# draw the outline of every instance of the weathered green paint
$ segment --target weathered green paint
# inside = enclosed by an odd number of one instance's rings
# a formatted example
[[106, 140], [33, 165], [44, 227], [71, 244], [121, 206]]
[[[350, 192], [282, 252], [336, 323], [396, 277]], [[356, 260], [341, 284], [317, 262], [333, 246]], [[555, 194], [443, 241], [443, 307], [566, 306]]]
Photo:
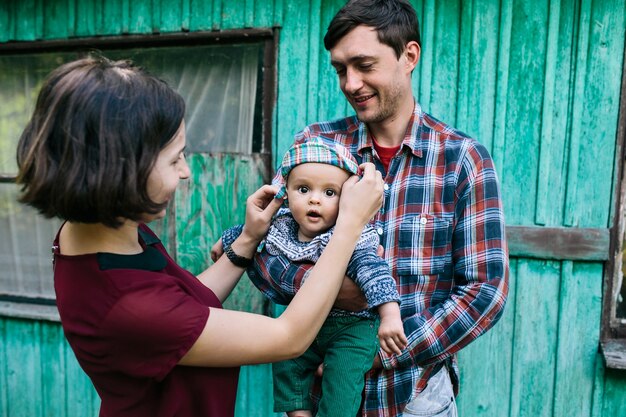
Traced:
[[[501, 180], [508, 225], [606, 229], [610, 226], [617, 117], [626, 25], [625, 0], [510, 0], [413, 0], [422, 24], [423, 45], [421, 60], [413, 75], [414, 92], [425, 110], [476, 137], [491, 151]], [[602, 262], [530, 259], [520, 253], [511, 262], [511, 293], [504, 316], [494, 329], [459, 354], [461, 373], [460, 414], [466, 416], [626, 416], [626, 373], [605, 369], [598, 347], [602, 290]], [[280, 26], [273, 145], [274, 162], [290, 144], [294, 133], [311, 122], [352, 113], [341, 94], [322, 41], [326, 26], [344, 0], [151, 0], [16, 0], [0, 3], [0, 42], [80, 37]], [[65, 342], [59, 324], [2, 318], [0, 322], [0, 415], [7, 416], [96, 416], [98, 399]], [[208, 263], [208, 250], [221, 229], [242, 220], [245, 196], [262, 182], [267, 168], [255, 157], [220, 155], [195, 155], [191, 159], [195, 177], [178, 194], [174, 218], [160, 225], [163, 240], [183, 264], [196, 272]], [[271, 416], [271, 385], [268, 366], [243, 368], [237, 410], [239, 416]], [[227, 302], [231, 307], [264, 311], [264, 301], [248, 284]]]
[[[245, 219], [245, 199], [263, 184], [263, 180], [269, 170], [258, 156], [236, 156], [225, 154], [216, 154], [206, 155], [194, 154], [188, 159], [193, 178], [181, 184], [176, 200], [176, 252], [180, 264], [194, 273], [200, 273], [210, 262], [210, 248], [220, 237], [223, 230], [233, 225], [243, 223]], [[266, 311], [264, 298], [251, 284], [245, 277], [227, 300], [226, 307], [259, 313]]]

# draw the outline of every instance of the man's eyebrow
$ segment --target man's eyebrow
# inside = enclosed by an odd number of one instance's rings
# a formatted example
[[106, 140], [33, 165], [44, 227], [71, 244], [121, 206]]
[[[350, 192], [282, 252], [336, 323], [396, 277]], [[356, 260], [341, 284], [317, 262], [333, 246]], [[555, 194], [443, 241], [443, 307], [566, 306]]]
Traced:
[[[376, 57], [375, 56], [365, 55], [358, 55], [350, 57], [347, 61], [347, 63], [350, 63], [357, 62], [369, 59], [376, 59]], [[332, 58], [330, 62], [332, 66], [341, 66], [346, 64], [342, 61], [332, 60]]]

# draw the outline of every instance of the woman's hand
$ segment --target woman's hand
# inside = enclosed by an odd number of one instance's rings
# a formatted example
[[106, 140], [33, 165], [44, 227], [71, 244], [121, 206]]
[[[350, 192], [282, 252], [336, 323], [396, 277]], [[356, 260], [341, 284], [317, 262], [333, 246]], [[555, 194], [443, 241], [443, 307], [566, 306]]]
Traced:
[[242, 236], [247, 236], [247, 238], [258, 243], [265, 235], [270, 225], [273, 216], [283, 203], [283, 199], [275, 199], [274, 197], [278, 191], [276, 187], [268, 185], [264, 185], [247, 198], [246, 205], [246, 218], [242, 233]]
[[348, 227], [354, 227], [360, 232], [369, 221], [377, 213], [381, 206], [383, 201], [383, 182], [381, 173], [377, 171], [372, 163], [363, 163], [359, 168], [364, 172], [361, 178], [355, 175], [349, 178], [343, 185], [341, 195], [339, 213], [337, 221], [337, 227], [344, 224]]

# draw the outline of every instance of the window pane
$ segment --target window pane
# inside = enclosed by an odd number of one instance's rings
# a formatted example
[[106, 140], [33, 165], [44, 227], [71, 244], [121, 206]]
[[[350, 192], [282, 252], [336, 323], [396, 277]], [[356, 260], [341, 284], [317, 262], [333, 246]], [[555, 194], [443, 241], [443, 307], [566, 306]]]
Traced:
[[[261, 118], [254, 115], [260, 92], [258, 79], [261, 72], [264, 43], [247, 43], [239, 45], [226, 45], [106, 50], [101, 53], [110, 59], [129, 59], [164, 79], [183, 96], [187, 104], [186, 119], [188, 151], [198, 153], [221, 152], [249, 154], [253, 152], [253, 133], [261, 131]], [[18, 188], [14, 183], [0, 183], [0, 283], [0, 293], [19, 297], [54, 298], [50, 246], [61, 221], [43, 219], [36, 211], [17, 202]], [[76, 52], [0, 55], [0, 175], [16, 176], [17, 170], [15, 155], [19, 137], [32, 113], [38, 92], [47, 75], [58, 66], [77, 57]], [[176, 242], [167, 240], [173, 219], [169, 217], [151, 226], [161, 230], [164, 243], [171, 249], [176, 247]]]
[[126, 50], [106, 51], [102, 54], [111, 59], [130, 59], [164, 79], [183, 96], [187, 105], [186, 120], [188, 151], [197, 153], [222, 152], [252, 154], [252, 138], [254, 127], [254, 112], [261, 52], [263, 45], [259, 43], [238, 45], [153, 48]]
[[57, 53], [40, 54], [26, 55], [0, 55], [0, 174], [11, 175], [16, 174], [17, 168], [15, 158], [15, 150], [20, 135], [32, 113], [39, 88], [50, 71], [67, 61], [73, 59], [76, 55], [72, 53], [61, 54]]
[[0, 229], [2, 233], [0, 240], [0, 250], [1, 292], [5, 294], [33, 297], [54, 297], [52, 273], [52, 263], [51, 246], [56, 232], [61, 222], [57, 220], [45, 220], [32, 209], [17, 202], [18, 188], [15, 184], [3, 183], [0, 186]]

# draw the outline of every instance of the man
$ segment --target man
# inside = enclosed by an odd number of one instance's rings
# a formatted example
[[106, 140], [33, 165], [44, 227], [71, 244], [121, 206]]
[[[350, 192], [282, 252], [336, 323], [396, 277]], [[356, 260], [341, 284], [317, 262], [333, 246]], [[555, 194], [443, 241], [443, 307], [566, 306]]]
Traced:
[[[362, 412], [364, 416], [456, 416], [454, 397], [458, 383], [455, 353], [492, 327], [502, 314], [508, 291], [508, 261], [503, 214], [498, 182], [492, 161], [486, 149], [476, 141], [425, 113], [412, 96], [411, 75], [420, 58], [420, 38], [417, 18], [411, 5], [404, 0], [351, 0], [339, 11], [330, 23], [324, 42], [338, 76], [341, 89], [357, 116], [310, 125], [295, 137], [298, 142], [319, 135], [332, 138], [349, 149], [359, 162], [373, 162], [384, 177], [384, 203], [374, 222], [384, 248], [384, 256], [397, 283], [405, 332], [410, 345], [399, 355], [390, 355], [380, 350], [371, 370], [367, 373]], [[260, 256], [255, 271], [249, 271], [250, 277], [264, 293], [278, 303], [287, 303], [300, 286], [307, 270], [306, 266], [291, 264], [285, 259]], [[345, 308], [350, 300], [361, 299], [347, 283], [335, 306]]]

